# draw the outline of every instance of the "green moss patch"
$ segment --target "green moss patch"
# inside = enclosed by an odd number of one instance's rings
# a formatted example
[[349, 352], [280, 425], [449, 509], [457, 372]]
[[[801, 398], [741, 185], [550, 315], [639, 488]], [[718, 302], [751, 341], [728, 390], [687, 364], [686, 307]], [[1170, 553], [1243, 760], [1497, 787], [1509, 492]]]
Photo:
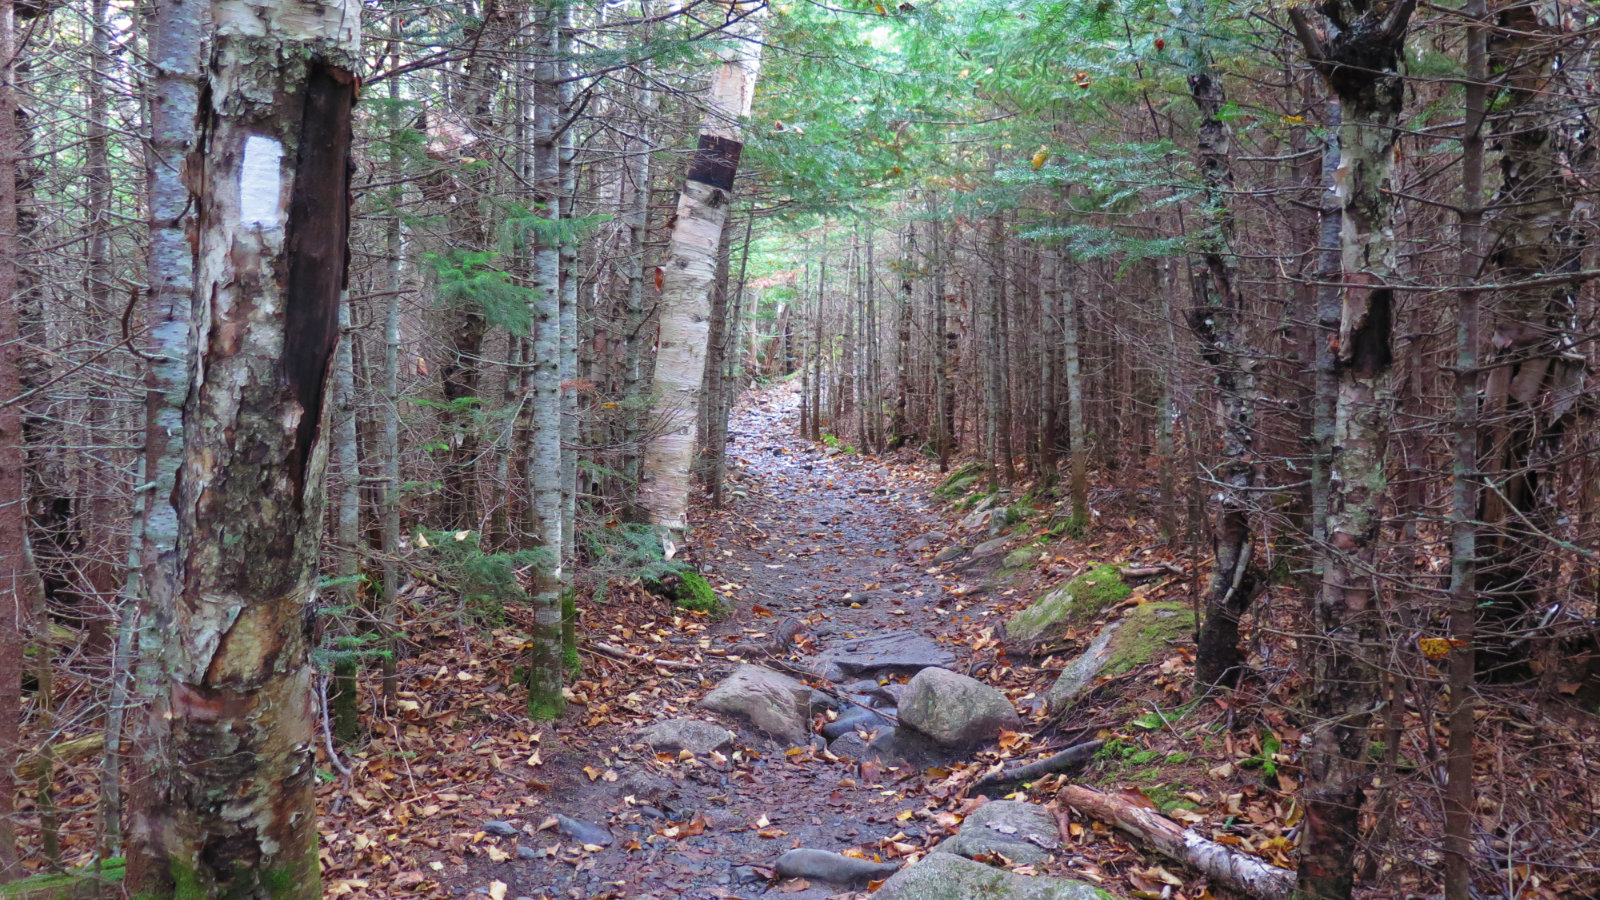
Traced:
[[1049, 638], [1053, 632], [1086, 626], [1100, 613], [1130, 596], [1131, 590], [1123, 581], [1116, 566], [1102, 563], [1042, 597], [1025, 609], [1012, 616], [1007, 623], [1007, 633], [1011, 640], [1027, 644]]
[[934, 491], [935, 495], [942, 498], [952, 500], [960, 497], [967, 493], [986, 472], [985, 464], [974, 462], [960, 467], [953, 471]]
[[1192, 635], [1195, 625], [1194, 611], [1181, 603], [1154, 602], [1140, 605], [1130, 611], [1112, 639], [1108, 649], [1108, 660], [1100, 674], [1109, 677], [1125, 673], [1152, 660], [1157, 653], [1168, 650], [1170, 642]]
[[7, 900], [97, 900], [102, 897], [120, 896], [120, 884], [126, 871], [123, 858], [112, 858], [102, 863], [98, 871], [88, 868], [59, 873], [41, 874], [0, 886], [0, 898]]

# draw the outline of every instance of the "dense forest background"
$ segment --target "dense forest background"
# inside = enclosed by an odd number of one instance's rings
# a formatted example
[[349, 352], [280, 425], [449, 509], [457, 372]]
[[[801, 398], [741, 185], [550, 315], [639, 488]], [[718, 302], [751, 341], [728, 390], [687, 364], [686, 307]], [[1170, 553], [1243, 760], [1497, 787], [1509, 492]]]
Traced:
[[[1591, 391], [1600, 316], [1596, 54], [1600, 9], [1581, 0], [1330, 0], [1313, 8], [1221, 2], [714, 2], [220, 3], [0, 2], [0, 305], [0, 500], [7, 607], [0, 666], [0, 876], [10, 879], [116, 857], [140, 826], [139, 779], [165, 765], [166, 744], [138, 737], [163, 677], [163, 635], [203, 627], [189, 615], [151, 616], [161, 562], [181, 530], [162, 513], [184, 449], [204, 446], [189, 380], [240, 319], [203, 319], [210, 198], [224, 125], [195, 129], [195, 106], [254, 96], [229, 28], [338, 10], [346, 67], [358, 77], [347, 178], [324, 172], [326, 196], [349, 198], [347, 266], [322, 405], [327, 511], [267, 524], [317, 532], [294, 549], [182, 526], [217, 559], [314, 556], [320, 574], [306, 643], [322, 772], [395, 701], [416, 620], [445, 602], [461, 629], [516, 631], [530, 716], [556, 719], [579, 668], [584, 622], [624, 583], [706, 614], [719, 608], [680, 512], [739, 503], [725, 454], [730, 410], [749, 386], [798, 381], [801, 435], [847, 453], [918, 455], [983, 493], [1061, 504], [1052, 538], [1090, 542], [1113, 518], [1155, 521], [1161, 554], [1187, 569], [1200, 618], [1191, 685], [1251, 716], [1270, 706], [1297, 722], [1299, 888], [1307, 895], [1580, 896], [1597, 889], [1595, 735], [1600, 537], [1600, 438]], [[685, 211], [716, 210], [703, 290], [677, 281], [692, 234]], [[706, 135], [734, 143], [728, 184], [685, 206], [704, 179]], [[718, 101], [718, 82], [740, 67], [756, 92], [747, 118]], [[1484, 734], [1507, 728], [1537, 731], [1535, 750], [1508, 763]], [[673, 435], [693, 442], [692, 474], [659, 453]], [[663, 343], [699, 349], [658, 372], [658, 333]]]

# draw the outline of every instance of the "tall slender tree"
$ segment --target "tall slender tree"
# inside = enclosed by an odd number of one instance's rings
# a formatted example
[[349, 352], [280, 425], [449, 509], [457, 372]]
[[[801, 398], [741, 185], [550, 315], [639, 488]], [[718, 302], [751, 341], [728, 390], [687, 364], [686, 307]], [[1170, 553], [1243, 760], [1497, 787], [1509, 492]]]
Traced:
[[697, 440], [698, 409], [705, 364], [711, 287], [743, 145], [741, 121], [750, 113], [761, 59], [761, 21], [766, 9], [763, 1], [731, 4], [729, 38], [719, 48], [720, 63], [712, 77], [697, 149], [679, 196], [661, 279], [660, 326], [654, 383], [654, 418], [662, 424], [645, 452], [640, 491], [641, 506], [652, 523], [674, 542], [685, 538], [692, 466]]

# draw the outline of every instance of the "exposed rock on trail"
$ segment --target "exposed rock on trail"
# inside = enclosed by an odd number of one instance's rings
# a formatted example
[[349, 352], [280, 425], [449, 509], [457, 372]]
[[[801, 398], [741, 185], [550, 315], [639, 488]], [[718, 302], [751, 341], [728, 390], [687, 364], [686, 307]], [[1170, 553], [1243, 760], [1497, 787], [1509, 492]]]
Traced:
[[736, 735], [728, 729], [699, 720], [678, 718], [661, 720], [643, 730], [638, 737], [656, 750], [672, 752], [686, 750], [697, 755], [731, 749]]
[[1059, 828], [1053, 815], [1037, 804], [1016, 801], [996, 800], [984, 804], [963, 821], [959, 832], [936, 846], [934, 853], [954, 853], [970, 859], [997, 854], [1018, 863], [1042, 865], [1061, 845]]
[[807, 665], [818, 675], [835, 682], [870, 672], [890, 674], [913, 674], [928, 667], [944, 667], [953, 664], [957, 658], [948, 648], [920, 633], [904, 629], [895, 629], [832, 644]]
[[971, 900], [976, 897], [991, 900], [1110, 900], [1111, 895], [1083, 882], [1061, 878], [1019, 875], [953, 854], [936, 852], [892, 877], [872, 896], [878, 900]]
[[781, 878], [809, 878], [841, 885], [864, 885], [873, 880], [885, 879], [897, 872], [900, 866], [892, 863], [879, 863], [830, 852], [806, 848], [798, 848], [781, 855], [775, 865], [775, 872]]
[[901, 705], [900, 719], [904, 725], [930, 738], [939, 745], [952, 748], [972, 748], [998, 737], [1003, 730], [1020, 727], [1020, 718], [1009, 700], [997, 690], [975, 679], [943, 669], [930, 668], [921, 671], [911, 679]]
[[785, 675], [754, 665], [742, 665], [704, 698], [703, 705], [709, 709], [746, 718], [757, 728], [779, 739], [795, 743], [803, 742], [809, 732], [812, 689]]

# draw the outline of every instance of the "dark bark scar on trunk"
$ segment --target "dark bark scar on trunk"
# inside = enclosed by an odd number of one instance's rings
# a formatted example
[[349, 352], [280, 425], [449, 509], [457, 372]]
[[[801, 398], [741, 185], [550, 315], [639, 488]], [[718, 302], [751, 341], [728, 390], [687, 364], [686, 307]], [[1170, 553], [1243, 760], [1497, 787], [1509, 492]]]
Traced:
[[338, 305], [345, 282], [348, 256], [351, 113], [356, 95], [356, 79], [350, 72], [314, 60], [307, 77], [298, 158], [286, 234], [287, 276], [285, 288], [285, 343], [281, 365], [285, 386], [302, 409], [289, 469], [296, 486], [296, 499], [303, 493], [311, 452], [319, 430], [324, 391], [338, 338]]

